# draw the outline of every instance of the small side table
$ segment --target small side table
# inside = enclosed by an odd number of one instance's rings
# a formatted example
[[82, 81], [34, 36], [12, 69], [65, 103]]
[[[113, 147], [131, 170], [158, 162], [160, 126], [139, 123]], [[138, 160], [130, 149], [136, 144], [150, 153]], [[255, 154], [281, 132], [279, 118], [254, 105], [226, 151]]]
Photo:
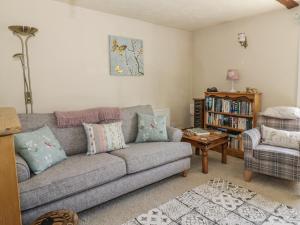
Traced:
[[78, 225], [78, 216], [75, 212], [71, 210], [61, 209], [62, 210], [58, 210], [47, 213], [41, 216], [32, 223], [32, 225]]
[[208, 173], [208, 151], [219, 146], [221, 146], [221, 153], [222, 155], [221, 162], [226, 164], [227, 162], [227, 152], [228, 138], [228, 134], [224, 133], [211, 132], [209, 135], [197, 136], [191, 136], [183, 135], [182, 141], [191, 143], [196, 149], [196, 155], [201, 149], [202, 155], [202, 172], [206, 174]]

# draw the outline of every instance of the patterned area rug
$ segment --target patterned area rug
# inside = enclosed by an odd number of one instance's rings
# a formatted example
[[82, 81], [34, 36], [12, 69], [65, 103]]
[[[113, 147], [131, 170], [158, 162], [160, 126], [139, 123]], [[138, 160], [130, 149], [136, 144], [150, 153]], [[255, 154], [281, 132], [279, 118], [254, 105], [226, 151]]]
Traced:
[[280, 203], [268, 200], [252, 191], [222, 179], [214, 179], [203, 185], [197, 187], [190, 191], [186, 192], [179, 196], [156, 208], [150, 210], [146, 213], [139, 216], [123, 225], [212, 225], [214, 224], [223, 225], [291, 225], [300, 224], [300, 214], [295, 209]]

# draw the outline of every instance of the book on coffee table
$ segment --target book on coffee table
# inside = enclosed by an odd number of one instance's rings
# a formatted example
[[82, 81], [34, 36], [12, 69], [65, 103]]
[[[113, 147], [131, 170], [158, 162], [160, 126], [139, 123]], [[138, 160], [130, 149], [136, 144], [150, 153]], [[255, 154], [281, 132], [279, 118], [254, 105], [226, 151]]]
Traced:
[[205, 135], [209, 135], [210, 133], [210, 132], [201, 128], [189, 128], [191, 129], [187, 129], [187, 131], [194, 135], [200, 136]]

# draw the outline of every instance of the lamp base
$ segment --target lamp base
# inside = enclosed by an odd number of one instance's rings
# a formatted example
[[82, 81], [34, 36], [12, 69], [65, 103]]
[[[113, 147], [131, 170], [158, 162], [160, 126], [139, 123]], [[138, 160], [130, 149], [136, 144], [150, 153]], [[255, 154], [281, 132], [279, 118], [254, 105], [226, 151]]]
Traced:
[[237, 92], [234, 88], [234, 81], [232, 79], [231, 84], [231, 90], [228, 92], [233, 92], [231, 93]]

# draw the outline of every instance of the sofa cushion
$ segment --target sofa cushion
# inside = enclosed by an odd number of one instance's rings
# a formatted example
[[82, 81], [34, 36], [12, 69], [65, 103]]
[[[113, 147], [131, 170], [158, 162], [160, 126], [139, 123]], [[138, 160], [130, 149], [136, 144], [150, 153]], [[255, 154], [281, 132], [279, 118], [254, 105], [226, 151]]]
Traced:
[[138, 113], [138, 132], [137, 137], [135, 141], [136, 143], [151, 142], [159, 142], [168, 141], [167, 126], [167, 117], [165, 116], [160, 116], [150, 115]]
[[68, 156], [81, 153], [85, 153], [86, 151], [87, 142], [86, 137], [83, 126], [68, 128], [57, 128], [55, 116], [53, 113], [36, 113], [34, 114], [19, 114], [19, 116], [23, 132], [35, 130], [42, 127], [46, 125], [51, 129], [57, 139]]
[[67, 158], [65, 152], [62, 148], [60, 144], [50, 129], [49, 129], [47, 125], [41, 128], [31, 132], [26, 132], [20, 133], [15, 135], [14, 140], [16, 150], [25, 160], [33, 173], [38, 174], [44, 171], [50, 167], [66, 159]]
[[122, 122], [118, 121], [120, 122], [116, 122], [104, 124], [91, 124], [83, 123], [84, 128], [86, 133], [88, 144], [87, 149], [88, 147], [87, 154], [88, 155], [93, 155], [99, 153], [107, 152], [115, 150], [122, 149], [127, 147], [124, 140], [124, 136], [121, 128]]
[[125, 142], [128, 143], [134, 142], [137, 136], [138, 128], [138, 120], [137, 113], [142, 113], [150, 115], [154, 115], [151, 105], [144, 105], [140, 106], [136, 106], [124, 108], [121, 109], [121, 117], [123, 122], [122, 124], [122, 128], [124, 136]]
[[106, 153], [96, 155], [88, 156], [84, 154], [75, 155], [70, 157], [66, 160], [50, 168], [46, 171], [38, 175], [33, 176], [32, 178], [24, 182], [20, 183], [20, 193], [21, 209], [26, 210], [57, 200], [61, 199], [74, 194], [100, 185], [112, 181], [125, 175], [126, 173], [126, 165], [123, 159]]
[[28, 164], [26, 162], [20, 155], [16, 154], [15, 156], [16, 158], [16, 166], [18, 181], [19, 183], [29, 179], [30, 177], [30, 170]]
[[130, 174], [152, 168], [172, 162], [192, 155], [192, 149], [190, 143], [180, 142], [150, 142], [148, 143], [130, 143], [128, 148], [111, 152], [111, 154], [118, 156], [122, 158], [126, 161], [127, 169], [127, 173]]
[[261, 145], [257, 145], [255, 149], [253, 149], [253, 155], [255, 159], [261, 160], [275, 162], [287, 165], [298, 165], [300, 158], [300, 153], [298, 150], [268, 145], [259, 144]]

